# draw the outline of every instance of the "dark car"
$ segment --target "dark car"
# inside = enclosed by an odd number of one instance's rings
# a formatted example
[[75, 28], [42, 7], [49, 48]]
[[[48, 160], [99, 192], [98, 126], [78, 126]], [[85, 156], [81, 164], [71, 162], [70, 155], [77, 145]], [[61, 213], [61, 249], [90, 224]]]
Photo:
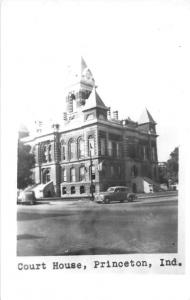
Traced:
[[95, 202], [101, 203], [105, 203], [107, 204], [111, 202], [117, 201], [122, 202], [126, 201], [131, 202], [137, 198], [136, 194], [129, 192], [129, 188], [124, 186], [117, 186], [113, 187], [109, 187], [107, 191], [105, 192], [101, 192], [95, 195]]
[[19, 195], [17, 199], [17, 202], [23, 204], [27, 204], [34, 205], [36, 201], [36, 199], [34, 191], [22, 191]]

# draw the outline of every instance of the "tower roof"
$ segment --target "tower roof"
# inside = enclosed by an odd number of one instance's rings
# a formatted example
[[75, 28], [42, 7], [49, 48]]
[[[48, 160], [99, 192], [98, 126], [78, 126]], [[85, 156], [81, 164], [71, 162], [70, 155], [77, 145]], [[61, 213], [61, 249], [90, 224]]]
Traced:
[[93, 75], [87, 64], [82, 56], [81, 55], [80, 59], [75, 60], [74, 59], [72, 64], [68, 66], [67, 74], [66, 76], [66, 80], [68, 85], [72, 85], [77, 83], [82, 82], [89, 85], [94, 86], [95, 82]]
[[145, 109], [141, 115], [138, 121], [139, 124], [143, 124], [150, 123], [156, 124], [156, 123], [151, 115], [147, 109]]
[[88, 67], [83, 57], [81, 55], [81, 76], [83, 72], [86, 68], [88, 68]]
[[83, 111], [86, 110], [88, 110], [96, 107], [106, 109], [106, 110], [109, 108], [107, 108], [97, 92], [95, 88], [94, 87], [89, 97], [86, 101], [86, 103], [84, 107]]

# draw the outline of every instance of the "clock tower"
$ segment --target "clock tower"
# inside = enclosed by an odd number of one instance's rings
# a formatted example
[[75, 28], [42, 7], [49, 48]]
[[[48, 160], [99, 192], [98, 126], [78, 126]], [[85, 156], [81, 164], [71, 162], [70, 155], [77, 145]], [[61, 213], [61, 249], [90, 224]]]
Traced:
[[91, 71], [84, 60], [83, 57], [81, 57], [79, 66], [76, 67], [72, 69], [71, 66], [68, 71], [67, 82], [67, 86], [65, 90], [66, 96], [66, 111], [69, 119], [70, 116], [71, 118], [71, 115], [75, 114], [83, 108], [86, 103], [86, 101], [91, 93], [95, 85], [95, 81], [93, 77], [93, 75]]

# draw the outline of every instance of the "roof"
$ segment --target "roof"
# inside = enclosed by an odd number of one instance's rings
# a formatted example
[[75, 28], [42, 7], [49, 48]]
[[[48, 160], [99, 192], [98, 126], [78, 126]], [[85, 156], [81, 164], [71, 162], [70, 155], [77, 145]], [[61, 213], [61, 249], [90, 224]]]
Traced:
[[147, 109], [145, 109], [141, 115], [138, 121], [139, 124], [143, 124], [150, 123], [156, 124], [156, 123], [151, 115]]
[[81, 76], [83, 72], [87, 67], [88, 67], [83, 57], [81, 55]]
[[67, 85], [72, 85], [82, 81], [83, 82], [88, 84], [89, 85], [94, 86], [95, 81], [93, 77], [93, 75], [87, 64], [82, 56], [80, 58], [74, 59], [73, 60], [72, 64], [67, 66], [67, 70], [66, 79]]
[[83, 111], [91, 109], [97, 107], [102, 108], [107, 110], [109, 108], [107, 108], [102, 100], [98, 94], [95, 88], [94, 87], [89, 97], [86, 101], [86, 103], [84, 107]]

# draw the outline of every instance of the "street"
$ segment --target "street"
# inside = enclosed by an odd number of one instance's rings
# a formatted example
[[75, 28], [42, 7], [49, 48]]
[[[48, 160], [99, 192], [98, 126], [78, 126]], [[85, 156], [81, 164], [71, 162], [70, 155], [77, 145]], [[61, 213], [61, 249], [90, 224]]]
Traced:
[[177, 204], [177, 196], [164, 197], [148, 199], [138, 199], [133, 203], [122, 203], [100, 204], [85, 200], [83, 201], [49, 201], [40, 202], [32, 206], [26, 205], [18, 205], [17, 224], [17, 256], [48, 256], [106, 254], [159, 253], [177, 253], [177, 236], [178, 222], [177, 217], [178, 213]]

